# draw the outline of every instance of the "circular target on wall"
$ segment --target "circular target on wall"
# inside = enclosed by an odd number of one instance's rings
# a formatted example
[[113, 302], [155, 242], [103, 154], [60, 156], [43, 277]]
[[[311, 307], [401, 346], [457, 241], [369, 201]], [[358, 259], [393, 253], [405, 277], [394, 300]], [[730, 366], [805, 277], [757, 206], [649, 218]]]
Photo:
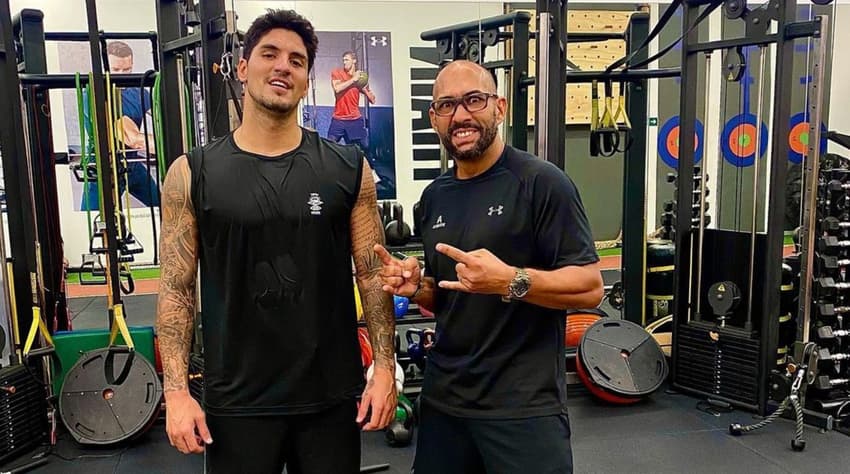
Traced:
[[[793, 163], [797, 164], [801, 163], [808, 150], [809, 142], [809, 115], [803, 112], [799, 112], [791, 117], [789, 131], [788, 143], [789, 145], [789, 160]], [[826, 152], [827, 142], [826, 134], [827, 130], [824, 124], [821, 122], [820, 153], [822, 154]]]
[[[678, 169], [680, 127], [679, 116], [673, 116], [664, 123], [659, 131], [657, 149], [658, 147], [658, 153], [664, 163], [674, 169]], [[696, 119], [695, 126], [695, 164], [698, 164], [701, 160], [703, 152], [704, 131], [702, 122]]]
[[729, 163], [738, 167], [748, 167], [754, 163], [756, 147], [758, 142], [760, 158], [764, 155], [767, 149], [768, 141], [768, 134], [767, 127], [762, 121], [760, 141], [756, 136], [756, 117], [752, 114], [747, 113], [736, 115], [726, 122], [721, 136], [720, 143], [724, 158]]

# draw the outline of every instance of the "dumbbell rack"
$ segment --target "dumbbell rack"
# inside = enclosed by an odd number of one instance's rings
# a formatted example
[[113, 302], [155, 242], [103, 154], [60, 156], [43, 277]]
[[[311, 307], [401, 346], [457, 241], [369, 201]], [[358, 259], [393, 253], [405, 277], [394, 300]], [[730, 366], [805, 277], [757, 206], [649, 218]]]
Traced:
[[[850, 416], [847, 412], [850, 405], [850, 275], [847, 271], [850, 267], [850, 171], [847, 167], [847, 160], [827, 160], [822, 168], [817, 161], [812, 159], [805, 172], [810, 173], [805, 192], [804, 225], [800, 231], [801, 249], [799, 325], [801, 343], [795, 345], [795, 360], [809, 365], [810, 371], [805, 392], [805, 406], [809, 422], [816, 420], [815, 424], [824, 429], [841, 428], [846, 434], [850, 434]], [[815, 343], [816, 349], [803, 356], [805, 343]]]

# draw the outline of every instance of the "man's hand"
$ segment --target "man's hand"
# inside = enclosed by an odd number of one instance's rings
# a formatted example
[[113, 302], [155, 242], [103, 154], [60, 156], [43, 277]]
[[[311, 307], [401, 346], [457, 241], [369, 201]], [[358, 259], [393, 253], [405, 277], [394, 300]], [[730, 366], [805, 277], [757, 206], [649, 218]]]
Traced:
[[458, 281], [440, 281], [439, 286], [444, 289], [460, 291], [470, 293], [508, 295], [509, 286], [515, 275], [515, 270], [486, 249], [481, 249], [465, 252], [447, 244], [440, 243], [436, 245], [436, 250], [458, 262], [455, 267]]
[[381, 281], [383, 285], [382, 289], [386, 292], [400, 296], [409, 297], [413, 295], [419, 287], [421, 276], [418, 260], [414, 257], [409, 257], [404, 260], [400, 260], [392, 257], [386, 249], [381, 245], [374, 245], [374, 251], [380, 259], [383, 265], [380, 273]]
[[363, 423], [371, 410], [371, 417], [362, 428], [365, 431], [372, 431], [384, 429], [394, 418], [397, 404], [397, 393], [394, 373], [386, 368], [375, 366], [372, 376], [368, 381], [362, 396], [356, 420], [358, 424]]
[[166, 392], [166, 429], [171, 445], [177, 448], [183, 454], [196, 453], [204, 453], [204, 444], [211, 444], [213, 441], [205, 420], [205, 415], [196, 400], [192, 398], [188, 391]]

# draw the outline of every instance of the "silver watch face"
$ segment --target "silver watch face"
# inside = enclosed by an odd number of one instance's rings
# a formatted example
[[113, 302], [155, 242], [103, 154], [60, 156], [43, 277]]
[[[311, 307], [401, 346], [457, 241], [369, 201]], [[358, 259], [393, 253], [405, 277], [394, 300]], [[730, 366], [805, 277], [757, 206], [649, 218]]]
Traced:
[[528, 292], [530, 287], [530, 283], [527, 277], [518, 274], [512, 282], [510, 288], [511, 296], [515, 298], [521, 298], [525, 296]]

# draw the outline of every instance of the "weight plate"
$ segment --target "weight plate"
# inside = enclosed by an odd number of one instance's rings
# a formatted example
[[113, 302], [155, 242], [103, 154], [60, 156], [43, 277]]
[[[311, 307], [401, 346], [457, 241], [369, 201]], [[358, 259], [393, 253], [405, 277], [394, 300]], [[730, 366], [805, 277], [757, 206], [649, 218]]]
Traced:
[[[146, 430], [155, 419], [160, 407], [162, 388], [154, 367], [146, 358], [137, 353], [133, 358], [127, 379], [119, 385], [107, 384], [104, 366], [109, 349], [104, 348], [84, 353], [66, 375], [59, 398], [60, 415], [66, 427], [75, 439], [83, 444], [108, 445], [129, 439]], [[128, 354], [116, 353], [114, 357], [114, 368], [116, 372], [121, 372]]]
[[668, 372], [668, 367], [661, 348], [652, 336], [641, 326], [628, 321], [621, 320], [601, 319], [586, 330], [579, 347], [580, 360], [584, 363], [589, 377], [596, 385], [619, 396], [638, 397], [647, 395], [655, 391], [664, 381]]

